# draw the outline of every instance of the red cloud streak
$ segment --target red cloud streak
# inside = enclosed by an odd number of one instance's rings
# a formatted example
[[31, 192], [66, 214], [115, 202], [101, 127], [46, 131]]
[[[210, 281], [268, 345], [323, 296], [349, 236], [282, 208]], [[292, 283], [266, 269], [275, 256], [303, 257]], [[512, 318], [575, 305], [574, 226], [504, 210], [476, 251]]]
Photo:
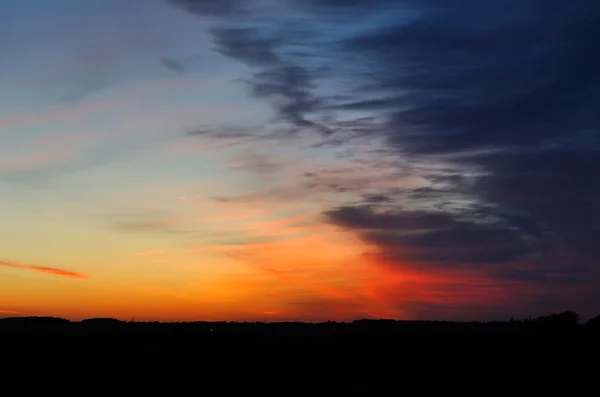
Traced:
[[11, 268], [26, 270], [31, 270], [51, 274], [66, 277], [82, 279], [88, 279], [89, 277], [83, 274], [55, 268], [41, 266], [31, 265], [25, 265], [6, 262], [0, 261], [0, 266], [3, 266]]

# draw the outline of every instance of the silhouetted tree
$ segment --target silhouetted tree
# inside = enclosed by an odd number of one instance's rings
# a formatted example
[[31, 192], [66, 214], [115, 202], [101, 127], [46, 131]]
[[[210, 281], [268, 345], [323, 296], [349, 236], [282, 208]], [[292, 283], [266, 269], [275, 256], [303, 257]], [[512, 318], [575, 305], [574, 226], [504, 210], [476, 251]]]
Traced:
[[578, 325], [579, 321], [579, 316], [576, 312], [572, 311], [565, 311], [565, 312], [554, 314], [547, 316], [539, 317], [531, 321], [536, 329], [540, 329], [546, 331], [568, 331], [576, 329]]
[[596, 331], [600, 330], [600, 315], [599, 315], [595, 317], [588, 320], [588, 321], [586, 324], [586, 328], [591, 329]]

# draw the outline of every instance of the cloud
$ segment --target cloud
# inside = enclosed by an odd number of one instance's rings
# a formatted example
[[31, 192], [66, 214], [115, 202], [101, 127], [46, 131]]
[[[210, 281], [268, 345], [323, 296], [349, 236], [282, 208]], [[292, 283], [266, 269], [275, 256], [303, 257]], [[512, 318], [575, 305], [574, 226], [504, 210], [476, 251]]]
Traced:
[[421, 8], [422, 16], [404, 25], [379, 28], [347, 40], [344, 44], [348, 49], [368, 55], [388, 69], [398, 61], [403, 66], [378, 78], [380, 84], [388, 84], [404, 92], [402, 101], [406, 108], [393, 113], [392, 127], [419, 128], [419, 133], [402, 134], [394, 133], [391, 141], [417, 152], [444, 153], [507, 145], [518, 146], [543, 142], [566, 134], [568, 130], [594, 127], [595, 122], [591, 103], [594, 93], [589, 84], [598, 84], [595, 70], [599, 60], [594, 56], [586, 56], [586, 62], [574, 61], [597, 46], [598, 29], [594, 27], [590, 16], [592, 1], [581, 1], [571, 5], [553, 2], [554, 8], [547, 3], [531, 0], [514, 10], [517, 3], [512, 1], [498, 1], [477, 5], [462, 5], [432, 1]]
[[169, 3], [200, 15], [213, 16], [221, 17], [239, 13], [245, 10], [241, 7], [245, 2], [241, 0], [165, 0]]
[[139, 256], [152, 256], [161, 255], [165, 253], [165, 250], [158, 249], [156, 250], [152, 250], [137, 252], [136, 255]]
[[399, 210], [397, 211], [386, 211], [377, 213], [369, 207], [365, 206], [361, 207], [341, 207], [334, 210], [327, 211], [326, 214], [331, 221], [342, 226], [357, 229], [391, 230], [402, 231], [425, 231], [433, 229], [447, 228], [455, 225], [456, 221], [448, 214], [441, 212], [437, 213], [419, 212], [415, 211], [411, 212]]
[[[389, 113], [389, 127], [385, 132], [388, 142], [404, 153], [413, 155], [455, 156], [458, 170], [464, 164], [476, 165], [488, 173], [463, 191], [457, 186], [459, 192], [485, 203], [497, 205], [506, 211], [519, 210], [549, 234], [560, 235], [560, 244], [570, 241], [579, 246], [599, 232], [593, 225], [598, 216], [593, 203], [599, 198], [600, 186], [595, 175], [600, 165], [594, 160], [600, 151], [597, 137], [600, 121], [594, 111], [600, 79], [595, 71], [600, 65], [596, 50], [600, 44], [600, 31], [592, 16], [598, 16], [591, 1], [580, 1], [573, 4], [534, 1], [516, 2], [487, 2], [479, 5], [429, 1], [421, 8], [420, 16], [403, 25], [378, 27], [350, 38], [342, 43], [347, 50], [364, 54], [385, 69], [373, 82], [397, 91], [402, 105], [391, 103], [398, 109]], [[517, 226], [517, 220], [504, 216], [502, 220], [508, 230]], [[572, 235], [589, 236], [575, 243]], [[589, 244], [582, 252], [591, 252]]]
[[21, 170], [36, 169], [51, 165], [64, 160], [69, 157], [60, 153], [52, 153], [38, 154], [15, 158], [4, 159], [0, 160], [0, 170], [4, 171], [9, 170]]
[[88, 279], [89, 277], [83, 274], [62, 269], [41, 266], [17, 264], [8, 262], [4, 262], [0, 261], [0, 266], [9, 267], [9, 268], [25, 270], [30, 270], [49, 274], [66, 277], [72, 278], [83, 279]]
[[[306, 41], [307, 30], [282, 26], [267, 28], [255, 18], [262, 6], [261, 2], [232, 0], [226, 1], [188, 0], [167, 0], [167, 2], [201, 16], [214, 16], [220, 18], [220, 25], [210, 30], [214, 40], [215, 50], [223, 56], [241, 62], [252, 69], [251, 78], [246, 81], [252, 96], [269, 101], [274, 108], [277, 116], [275, 121], [287, 123], [295, 129], [311, 129], [326, 133], [331, 132], [324, 124], [311, 118], [322, 105], [322, 100], [313, 91], [320, 68], [314, 65], [301, 64], [297, 59], [299, 54], [310, 52], [302, 46]], [[283, 51], [283, 46], [292, 44], [297, 47], [295, 52]], [[242, 18], [231, 19], [234, 15]]]
[[[72, 104], [43, 110], [39, 112], [32, 111], [0, 118], [0, 134], [12, 137], [0, 150], [4, 154], [0, 164], [0, 178], [35, 187], [60, 183], [60, 177], [97, 168], [117, 162], [127, 162], [147, 159], [149, 155], [170, 155], [177, 150], [176, 135], [164, 135], [164, 130], [173, 128], [173, 123], [194, 125], [199, 119], [208, 120], [219, 117], [226, 112], [241, 110], [235, 107], [208, 106], [201, 110], [186, 108], [166, 109], [159, 103], [152, 103], [158, 93], [163, 98], [170, 93], [181, 94], [182, 89], [190, 89], [207, 83], [205, 79], [189, 79], [183, 83], [174, 81], [144, 82], [125, 89], [125, 99], [115, 99], [111, 98], [86, 105]], [[19, 132], [19, 128], [37, 127], [26, 134]], [[100, 124], [90, 126], [90, 119], [101, 118]], [[113, 122], [109, 129], [101, 124]], [[38, 125], [47, 125], [39, 130]], [[123, 114], [122, 109], [129, 109]], [[1, 129], [4, 124], [6, 131]]]
[[0, 310], [0, 314], [22, 314], [22, 312], [13, 310], [1, 309]]
[[91, 101], [84, 103], [71, 104], [70, 106], [56, 106], [45, 108], [18, 112], [0, 117], [0, 132], [9, 131], [10, 133], [10, 129], [25, 126], [31, 126], [36, 124], [43, 125], [54, 123], [66, 122], [84, 118], [94, 114], [101, 114], [101, 112], [112, 111], [116, 110], [131, 103], [128, 98], [127, 100], [110, 100], [112, 101], [101, 100]]
[[[309, 115], [317, 110], [321, 103], [320, 99], [313, 94], [315, 71], [297, 63], [294, 59], [289, 56], [282, 55], [277, 51], [281, 45], [281, 37], [275, 37], [277, 33], [255, 27], [222, 27], [211, 30], [215, 40], [217, 51], [226, 56], [258, 69], [248, 82], [251, 94], [256, 97], [269, 100], [275, 108], [280, 120], [289, 123], [297, 128], [313, 128], [327, 133], [327, 127], [309, 119]], [[290, 34], [287, 40], [294, 40], [294, 35]]]
[[[497, 221], [485, 228], [461, 227], [400, 238], [379, 232], [371, 236], [388, 251], [400, 246], [423, 248], [429, 253], [423, 259], [441, 259], [443, 251], [449, 263], [470, 261], [513, 260], [524, 254], [541, 254], [545, 260], [536, 262], [534, 270], [542, 280], [546, 271], [562, 269], [562, 278], [575, 277], [581, 284], [599, 277], [598, 269], [593, 264], [600, 252], [591, 243], [599, 237], [597, 203], [600, 198], [598, 130], [600, 123], [595, 111], [600, 84], [596, 70], [600, 65], [600, 30], [595, 22], [599, 15], [591, 0], [572, 3], [495, 1], [478, 4], [430, 1], [419, 4], [409, 1], [401, 2], [420, 11], [418, 16], [405, 23], [375, 26], [345, 39], [339, 45], [347, 51], [363, 56], [362, 69], [375, 71], [369, 85], [381, 91], [379, 101], [364, 101], [358, 96], [349, 108], [380, 112], [388, 117], [388, 127], [382, 132], [397, 151], [412, 158], [452, 158], [456, 172], [467, 175], [467, 167], [474, 166], [486, 172], [471, 183], [451, 182], [449, 188], [422, 190], [413, 194], [412, 201], [441, 201], [460, 198], [473, 201]], [[339, 221], [343, 215], [347, 227], [361, 230], [372, 219], [358, 209], [340, 209], [332, 220]], [[401, 220], [405, 226], [413, 224], [394, 211], [375, 219], [388, 225]], [[565, 250], [571, 252], [572, 258], [557, 259]], [[422, 215], [419, 222], [428, 223], [433, 215]], [[361, 92], [362, 96], [373, 95], [372, 89]], [[463, 250], [470, 243], [473, 256]], [[422, 225], [413, 225], [416, 232]]]
[[40, 35], [47, 47], [58, 47], [58, 55], [54, 60], [46, 54], [44, 60], [45, 69], [37, 72], [36, 79], [42, 79], [44, 84], [54, 88], [54, 92], [60, 93], [63, 103], [71, 103], [82, 100], [86, 100], [96, 93], [115, 88], [119, 85], [137, 78], [133, 73], [139, 72], [139, 57], [144, 58], [161, 53], [167, 47], [172, 45], [172, 37], [181, 31], [165, 24], [166, 20], [171, 22], [174, 15], [165, 16], [152, 5], [141, 6], [133, 2], [108, 1], [101, 9], [96, 9], [92, 6], [79, 9], [73, 8], [71, 12], [46, 15], [51, 21], [50, 25], [67, 27], [55, 36], [50, 29], [47, 35]]
[[[500, 301], [487, 307], [497, 313], [507, 313], [506, 305], [519, 305], [546, 311], [572, 303], [588, 311], [592, 305], [583, 303], [571, 293], [600, 280], [598, 265], [600, 232], [600, 138], [600, 119], [597, 111], [600, 89], [600, 13], [593, 0], [571, 2], [532, 0], [501, 0], [482, 2], [451, 2], [443, 0], [405, 0], [372, 2], [317, 0], [306, 2], [288, 2], [291, 12], [268, 26], [247, 28], [245, 21], [213, 31], [218, 52], [258, 70], [249, 83], [253, 95], [273, 100], [279, 117], [297, 128], [327, 125], [318, 132], [333, 132], [332, 144], [322, 147], [353, 148], [371, 157], [362, 164], [384, 177], [359, 177], [356, 164], [337, 176], [329, 168], [305, 173], [314, 188], [335, 192], [345, 204], [336, 200], [324, 214], [328, 222], [355, 233], [364, 241], [377, 248], [380, 261], [397, 268], [429, 274], [448, 270], [463, 278], [466, 270], [493, 279], [507, 295], [526, 284], [533, 295], [522, 294], [522, 301]], [[284, 35], [280, 26], [291, 18], [294, 8], [311, 14], [321, 35], [299, 35], [291, 28]], [[414, 301], [407, 310], [430, 312], [444, 310], [438, 301], [436, 308]], [[428, 183], [394, 185], [399, 175], [414, 175]], [[328, 87], [342, 87], [336, 95], [326, 96], [319, 84], [326, 76]], [[369, 146], [368, 141], [384, 142], [385, 155]], [[315, 65], [333, 65], [334, 73], [320, 74]], [[327, 110], [335, 116], [325, 124], [317, 121]], [[311, 57], [289, 56], [301, 46]], [[445, 295], [459, 294], [455, 289]]]
[[278, 64], [281, 60], [280, 56], [276, 53], [278, 43], [275, 38], [256, 28], [244, 27], [246, 28], [216, 28], [212, 30], [217, 51], [226, 56], [240, 61], [252, 66], [270, 66]]
[[229, 169], [236, 170], [249, 170], [253, 172], [272, 174], [282, 169], [283, 163], [279, 161], [279, 162], [272, 156], [264, 155], [266, 154], [253, 153], [249, 151], [243, 151], [232, 158], [228, 166]]
[[117, 214], [104, 217], [114, 229], [125, 232], [138, 233], [177, 235], [185, 235], [192, 232], [185, 225], [190, 223], [179, 219], [161, 214], [151, 213], [132, 213], [128, 214]]
[[460, 219], [456, 216], [445, 212], [410, 211], [399, 209], [392, 211], [381, 210], [376, 212], [376, 208], [364, 206], [360, 207], [342, 207], [325, 212], [328, 219], [335, 224], [358, 231], [364, 240], [381, 248], [386, 259], [395, 259], [401, 264], [420, 262], [421, 269], [427, 264], [435, 263], [455, 268], [474, 264], [500, 263], [514, 260], [531, 253], [536, 241], [520, 235], [505, 225], [498, 222], [488, 222], [485, 218], [475, 219]]

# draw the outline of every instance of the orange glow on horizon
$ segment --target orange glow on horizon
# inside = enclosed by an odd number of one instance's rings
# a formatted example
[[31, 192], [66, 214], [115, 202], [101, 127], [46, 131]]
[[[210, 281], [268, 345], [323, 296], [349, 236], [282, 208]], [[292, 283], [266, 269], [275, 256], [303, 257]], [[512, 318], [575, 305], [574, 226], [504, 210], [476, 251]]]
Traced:
[[[434, 275], [404, 268], [397, 263], [390, 264], [373, 253], [373, 248], [362, 243], [352, 234], [326, 224], [310, 223], [300, 226], [298, 221], [307, 217], [293, 217], [265, 222], [248, 222], [245, 229], [250, 235], [269, 237], [263, 242], [197, 247], [181, 251], [185, 262], [179, 262], [172, 250], [156, 249], [136, 252], [139, 258], [161, 256], [164, 260], [139, 265], [139, 272], [147, 273], [146, 277], [117, 277], [107, 275], [90, 278], [85, 275], [65, 270], [0, 262], [3, 267], [18, 270], [31, 270], [71, 278], [87, 279], [84, 287], [77, 283], [64, 284], [61, 288], [46, 287], [46, 292], [37, 296], [29, 295], [16, 312], [61, 316], [74, 319], [103, 316], [127, 319], [134, 317], [139, 320], [186, 321], [209, 319], [235, 321], [270, 321], [301, 320], [305, 321], [348, 320], [359, 318], [412, 318], [411, 309], [403, 307], [414, 302], [449, 305], [474, 300], [507, 300], [502, 288], [485, 279], [472, 279], [473, 284], [480, 286], [460, 292], [460, 285], [465, 283], [465, 275], [438, 274]], [[170, 279], [158, 275], [161, 268], [179, 270], [184, 263], [189, 263], [186, 277]], [[213, 258], [210, 265], [203, 258]], [[447, 289], [456, 284], [454, 291]]]

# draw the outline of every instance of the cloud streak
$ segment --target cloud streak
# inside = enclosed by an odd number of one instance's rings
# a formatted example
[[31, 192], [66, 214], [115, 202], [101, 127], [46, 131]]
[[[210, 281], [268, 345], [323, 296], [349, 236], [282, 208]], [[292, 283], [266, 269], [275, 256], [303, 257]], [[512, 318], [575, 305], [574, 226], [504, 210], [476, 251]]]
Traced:
[[136, 253], [137, 256], [154, 256], [161, 255], [165, 253], [165, 250], [158, 249], [156, 250], [141, 251]]
[[33, 265], [29, 265], [19, 264], [8, 262], [0, 261], [0, 266], [16, 269], [34, 271], [59, 276], [78, 279], [89, 279], [89, 276], [81, 273], [69, 271], [67, 270], [49, 267]]
[[0, 314], [21, 314], [23, 313], [18, 311], [12, 310], [6, 310], [0, 309]]

